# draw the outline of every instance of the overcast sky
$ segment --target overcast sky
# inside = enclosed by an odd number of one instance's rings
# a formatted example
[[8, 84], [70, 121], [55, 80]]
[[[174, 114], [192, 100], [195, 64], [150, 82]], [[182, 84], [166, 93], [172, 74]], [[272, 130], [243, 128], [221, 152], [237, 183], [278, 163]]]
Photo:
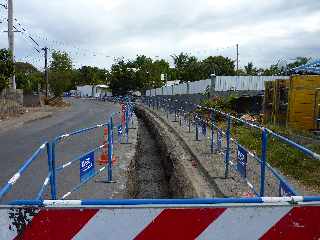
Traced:
[[[222, 55], [235, 59], [236, 55], [235, 45], [239, 43], [241, 67], [251, 60], [256, 65], [263, 67], [276, 63], [280, 59], [290, 60], [298, 56], [306, 56], [316, 58], [320, 56], [320, 0], [187, 0], [36, 0], [14, 0], [15, 16], [19, 22], [40, 45], [70, 52], [76, 66], [87, 65], [96, 65], [102, 67], [109, 68], [115, 57], [133, 58], [136, 54], [145, 54], [155, 59], [160, 58], [170, 59], [170, 55], [185, 52], [192, 54], [201, 59], [211, 55]], [[28, 34], [16, 33], [16, 58], [35, 62], [38, 66], [44, 65], [41, 56], [33, 48], [33, 43], [24, 39]], [[0, 47], [7, 47], [7, 35], [3, 32], [0, 39]], [[2, 8], [0, 14], [1, 18], [6, 18], [6, 10]], [[1, 24], [3, 30], [7, 27], [5, 22]], [[14, 24], [19, 27], [18, 22]]]

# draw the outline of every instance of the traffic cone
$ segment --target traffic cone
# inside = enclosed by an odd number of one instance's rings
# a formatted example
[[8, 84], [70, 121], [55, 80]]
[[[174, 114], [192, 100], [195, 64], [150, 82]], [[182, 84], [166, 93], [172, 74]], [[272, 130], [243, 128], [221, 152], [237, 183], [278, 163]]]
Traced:
[[104, 128], [103, 142], [104, 146], [103, 146], [101, 155], [99, 161], [99, 165], [106, 165], [108, 161], [107, 144], [108, 129], [106, 128]]

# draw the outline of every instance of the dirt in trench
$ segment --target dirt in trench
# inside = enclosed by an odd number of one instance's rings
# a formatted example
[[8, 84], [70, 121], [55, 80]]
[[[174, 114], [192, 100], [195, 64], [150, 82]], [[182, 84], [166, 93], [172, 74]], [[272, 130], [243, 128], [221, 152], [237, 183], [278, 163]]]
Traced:
[[129, 187], [130, 197], [138, 199], [145, 198], [169, 198], [170, 196], [169, 186], [167, 181], [159, 146], [155, 138], [149, 131], [142, 121], [139, 121], [138, 142], [138, 146], [137, 153], [136, 157], [134, 161], [131, 165], [131, 170], [129, 176]]

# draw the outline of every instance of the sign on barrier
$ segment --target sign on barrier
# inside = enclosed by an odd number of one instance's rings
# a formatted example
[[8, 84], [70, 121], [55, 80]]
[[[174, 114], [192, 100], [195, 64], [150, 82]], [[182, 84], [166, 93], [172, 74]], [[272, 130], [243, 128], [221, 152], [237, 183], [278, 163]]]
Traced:
[[81, 158], [80, 161], [80, 182], [84, 182], [85, 181], [89, 178], [95, 174], [94, 156], [94, 152], [91, 152]]
[[211, 205], [170, 207], [165, 205], [156, 207], [146, 206], [130, 207], [98, 206], [94, 208], [82, 206], [81, 208], [70, 207], [70, 203], [66, 203], [54, 208], [13, 208], [0, 210], [0, 238], [4, 240], [19, 239], [98, 239], [188, 239], [265, 239], [320, 239], [320, 221], [316, 221], [320, 214], [320, 206], [266, 205], [256, 206], [223, 205], [216, 207]]
[[237, 159], [237, 169], [242, 177], [246, 178], [247, 161], [247, 152], [244, 148], [239, 145], [238, 144]]

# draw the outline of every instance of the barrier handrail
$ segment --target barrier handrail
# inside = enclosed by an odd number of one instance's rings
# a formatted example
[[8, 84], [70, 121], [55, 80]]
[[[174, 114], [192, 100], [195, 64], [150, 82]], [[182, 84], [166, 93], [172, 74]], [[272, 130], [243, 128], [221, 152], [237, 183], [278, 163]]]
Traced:
[[234, 198], [205, 198], [183, 199], [100, 199], [94, 200], [90, 199], [78, 200], [15, 200], [8, 203], [9, 206], [31, 206], [52, 207], [67, 206], [93, 206], [134, 206], [149, 205], [153, 206], [164, 205], [183, 205], [184, 208], [187, 205], [211, 205], [213, 206], [221, 204], [280, 204], [295, 205], [303, 203], [320, 202], [320, 196], [291, 196], [289, 197], [268, 197]]
[[99, 128], [107, 126], [107, 123], [103, 123], [105, 124], [98, 124], [91, 127], [86, 128], [82, 129], [79, 129], [75, 131], [69, 133], [65, 133], [60, 135], [59, 136], [54, 138], [54, 142], [58, 142], [62, 140], [63, 139], [76, 135], [86, 132]]
[[46, 147], [48, 144], [48, 142], [44, 142], [32, 155], [31, 157], [26, 160], [22, 166], [10, 179], [0, 191], [0, 200], [6, 195], [17, 181], [18, 181], [21, 176], [28, 168], [37, 158], [40, 154]]

